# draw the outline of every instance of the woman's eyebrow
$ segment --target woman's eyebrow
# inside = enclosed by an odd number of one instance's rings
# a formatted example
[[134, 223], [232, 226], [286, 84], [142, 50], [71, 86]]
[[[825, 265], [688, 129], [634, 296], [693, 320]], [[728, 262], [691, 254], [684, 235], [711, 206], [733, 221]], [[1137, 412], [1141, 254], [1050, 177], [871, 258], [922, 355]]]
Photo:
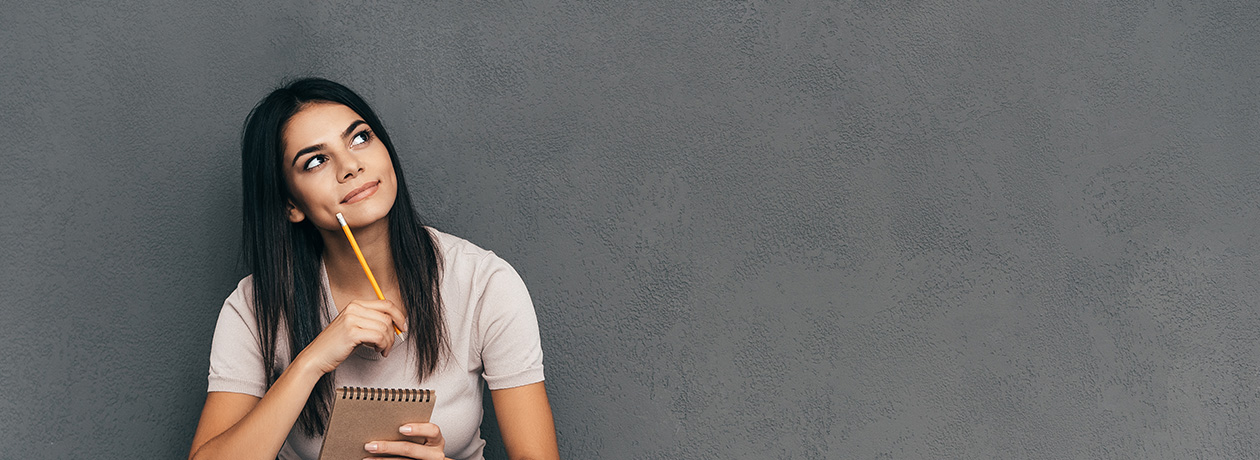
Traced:
[[349, 137], [356, 127], [362, 124], [365, 124], [365, 121], [361, 120], [356, 120], [350, 124], [348, 128], [342, 133], [341, 137], [344, 138]]
[[295, 165], [302, 156], [311, 153], [321, 150], [326, 146], [321, 143], [304, 148], [298, 151], [295, 155], [293, 162], [291, 166]]
[[[321, 150], [325, 147], [325, 144], [317, 144], [302, 149], [297, 152], [291, 165], [295, 165], [303, 155]], [[350, 136], [354, 129], [360, 125], [365, 124], [365, 121], [361, 120], [356, 120], [349, 125], [343, 132], [340, 137], [344, 138]]]

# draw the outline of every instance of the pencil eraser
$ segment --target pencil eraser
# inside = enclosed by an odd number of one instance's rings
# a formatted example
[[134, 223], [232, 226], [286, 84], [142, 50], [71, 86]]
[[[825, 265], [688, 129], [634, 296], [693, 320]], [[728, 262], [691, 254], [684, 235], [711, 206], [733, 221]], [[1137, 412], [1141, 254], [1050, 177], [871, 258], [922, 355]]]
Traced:
[[336, 213], [336, 217], [340, 225], [344, 227], [348, 225], [345, 220], [341, 213]]

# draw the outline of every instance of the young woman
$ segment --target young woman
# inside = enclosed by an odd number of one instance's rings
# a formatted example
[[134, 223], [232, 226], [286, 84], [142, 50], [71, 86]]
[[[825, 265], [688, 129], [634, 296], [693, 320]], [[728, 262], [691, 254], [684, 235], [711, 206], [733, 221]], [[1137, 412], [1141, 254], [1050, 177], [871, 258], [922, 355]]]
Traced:
[[[501, 258], [464, 240], [423, 225], [412, 206], [397, 154], [384, 128], [368, 105], [350, 89], [325, 79], [303, 79], [273, 91], [247, 117], [242, 142], [244, 246], [252, 274], [241, 281], [222, 307], [211, 351], [208, 393], [189, 459], [234, 459], [317, 458], [336, 386], [436, 389], [437, 403], [430, 422], [399, 426], [410, 442], [371, 441], [364, 448], [371, 455], [432, 460], [481, 458], [482, 381], [488, 383], [503, 440], [510, 458], [558, 459], [553, 420], [544, 387], [542, 356], [536, 319], [529, 295], [518, 274]], [[334, 215], [343, 213], [386, 299], [378, 300]]]

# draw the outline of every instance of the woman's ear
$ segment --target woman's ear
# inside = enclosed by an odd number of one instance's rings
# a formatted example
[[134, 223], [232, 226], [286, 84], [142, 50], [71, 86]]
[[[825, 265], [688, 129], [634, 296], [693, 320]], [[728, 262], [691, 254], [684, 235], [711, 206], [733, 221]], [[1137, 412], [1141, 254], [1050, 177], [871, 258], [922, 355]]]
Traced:
[[288, 204], [288, 219], [293, 223], [299, 223], [305, 219], [305, 214], [290, 200]]

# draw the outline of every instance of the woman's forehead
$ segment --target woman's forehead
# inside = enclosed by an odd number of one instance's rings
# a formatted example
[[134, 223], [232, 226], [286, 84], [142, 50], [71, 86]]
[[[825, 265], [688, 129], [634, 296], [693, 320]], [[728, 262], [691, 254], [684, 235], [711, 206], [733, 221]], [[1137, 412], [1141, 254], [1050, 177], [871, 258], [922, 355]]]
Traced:
[[317, 102], [304, 104], [299, 110], [287, 123], [285, 129], [285, 136], [323, 135], [325, 131], [331, 131], [335, 135], [340, 135], [345, 128], [355, 121], [362, 119], [359, 115], [347, 106], [340, 104], [328, 102]]
[[308, 146], [338, 141], [346, 128], [355, 122], [362, 119], [357, 113], [345, 105], [329, 102], [315, 102], [304, 104], [295, 115], [288, 120], [283, 129], [282, 136], [285, 146], [285, 156], [291, 155], [297, 151]]

